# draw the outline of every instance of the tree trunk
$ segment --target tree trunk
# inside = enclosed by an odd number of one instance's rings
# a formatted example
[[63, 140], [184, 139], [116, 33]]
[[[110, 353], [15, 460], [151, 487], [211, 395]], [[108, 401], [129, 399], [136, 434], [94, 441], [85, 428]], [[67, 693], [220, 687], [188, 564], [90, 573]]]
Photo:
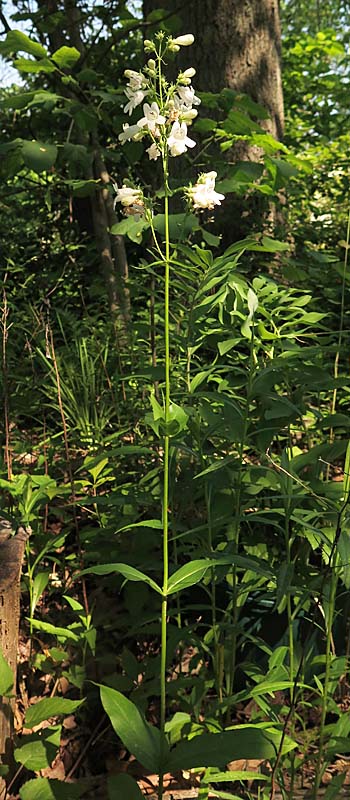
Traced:
[[[126, 284], [127, 276], [127, 259], [123, 236], [111, 236], [108, 231], [112, 224], [118, 221], [113, 209], [113, 202], [107, 188], [97, 189], [91, 200], [92, 230], [87, 231], [95, 238], [97, 254], [99, 260], [101, 273], [105, 284], [109, 308], [113, 320], [118, 328], [126, 332], [130, 308], [130, 299]], [[81, 33], [82, 17], [82, 11], [77, 0], [64, 0], [65, 23], [64, 27], [67, 32], [66, 37], [60, 28], [56, 28], [49, 34], [50, 48], [56, 49], [64, 44], [73, 46], [84, 56], [86, 49]], [[81, 177], [88, 179], [95, 178], [100, 179], [102, 184], [109, 182], [108, 174], [100, 154], [101, 149], [96, 132], [91, 138], [95, 153], [93, 169], [88, 168]], [[87, 147], [90, 143], [88, 135], [78, 127], [77, 135], [79, 143]], [[48, 0], [49, 10], [53, 13], [63, 9], [57, 0]], [[60, 83], [59, 92], [69, 97], [75, 96], [69, 86], [65, 87]], [[42, 10], [46, 10], [46, 0], [38, 0], [38, 5]], [[56, 79], [54, 75], [51, 79], [53, 83], [53, 88], [57, 90]], [[77, 208], [80, 198], [75, 198]], [[86, 208], [84, 199], [83, 208], [83, 215]], [[83, 101], [79, 95], [79, 101]]]
[[[114, 211], [112, 198], [107, 187], [99, 188], [91, 199], [92, 218], [97, 249], [100, 257], [102, 270], [108, 294], [110, 311], [118, 326], [120, 332], [126, 333], [129, 321], [130, 307], [130, 298], [126, 283], [128, 275], [128, 266], [123, 236], [112, 236], [108, 230], [119, 221]], [[94, 164], [94, 177], [101, 180], [102, 185], [108, 184], [110, 180], [106, 167], [103, 161], [98, 148], [96, 146]]]
[[[193, 83], [198, 91], [220, 92], [225, 87], [239, 93], [244, 93], [266, 109], [270, 119], [259, 121], [260, 126], [281, 141], [284, 124], [283, 101], [281, 74], [281, 36], [279, 14], [279, 0], [188, 0], [183, 10], [178, 10], [176, 14], [182, 21], [180, 33], [193, 33], [195, 38], [194, 46], [180, 49], [178, 61], [181, 67], [193, 66], [197, 70]], [[217, 224], [225, 228], [224, 240], [226, 244], [247, 233], [247, 228], [258, 219], [258, 229], [267, 210], [265, 202], [261, 197], [247, 200], [235, 200], [216, 212]], [[244, 141], [239, 141], [227, 155], [229, 162], [248, 160], [261, 161], [262, 151]], [[162, 8], [169, 13], [176, 5], [173, 0], [143, 0], [143, 9], [145, 17], [155, 8]], [[153, 33], [151, 27], [146, 34], [149, 39]]]
[[[13, 536], [10, 526], [5, 521], [0, 519], [0, 647], [3, 655], [12, 670], [14, 682], [14, 695], [16, 690], [16, 682], [19, 620], [20, 610], [20, 579], [24, 552], [27, 534], [23, 528], [19, 528], [17, 534]], [[0, 764], [11, 765], [12, 755], [14, 700], [3, 697], [0, 700]], [[2, 797], [3, 786], [0, 782], [0, 797]]]

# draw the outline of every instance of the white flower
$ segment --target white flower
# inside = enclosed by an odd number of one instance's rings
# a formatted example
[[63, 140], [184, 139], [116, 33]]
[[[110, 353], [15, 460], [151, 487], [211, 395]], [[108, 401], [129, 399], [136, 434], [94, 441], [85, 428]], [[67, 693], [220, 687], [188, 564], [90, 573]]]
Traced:
[[156, 143], [153, 143], [146, 151], [148, 154], [150, 160], [156, 160], [161, 156], [161, 152], [158, 147]]
[[171, 133], [167, 140], [168, 146], [170, 150], [170, 154], [173, 156], [178, 156], [186, 152], [188, 147], [194, 147], [197, 143], [191, 139], [187, 135], [187, 126], [185, 122], [180, 123], [177, 121], [175, 121], [172, 126]]
[[188, 46], [192, 45], [194, 41], [194, 37], [193, 34], [185, 34], [179, 36], [174, 39], [173, 38], [171, 43], [176, 45], [183, 46]]
[[141, 119], [137, 123], [140, 128], [147, 127], [149, 131], [154, 132], [157, 125], [163, 125], [166, 120], [164, 116], [160, 114], [160, 111], [157, 103], [152, 101], [152, 104], [145, 103], [143, 106], [143, 112], [145, 116]]
[[190, 108], [194, 105], [200, 105], [201, 101], [195, 94], [195, 89], [191, 86], [178, 86], [177, 90], [177, 94], [180, 99], [181, 103], [185, 104], [186, 106]]
[[127, 87], [124, 91], [128, 99], [128, 103], [124, 107], [124, 112], [131, 115], [133, 111], [136, 107], [142, 103], [147, 93], [143, 90], [139, 89], [135, 91], [132, 89]]
[[120, 202], [123, 207], [133, 206], [135, 203], [137, 204], [141, 201], [142, 204], [142, 192], [138, 189], [134, 189], [123, 184], [122, 188], [120, 190], [117, 185], [113, 183], [113, 187], [116, 192], [115, 203]]
[[215, 205], [221, 205], [221, 200], [225, 199], [225, 196], [215, 191], [215, 180], [218, 174], [214, 171], [200, 175], [196, 184], [188, 189], [187, 193], [191, 200], [195, 209], [213, 209]]
[[118, 137], [119, 141], [123, 144], [127, 141], [132, 139], [137, 140], [142, 138], [142, 133], [138, 125], [130, 125], [126, 122], [123, 126], [123, 132], [120, 133]]
[[147, 81], [145, 77], [142, 73], [137, 72], [133, 70], [127, 69], [124, 73], [125, 77], [129, 78], [128, 82], [128, 86], [134, 91], [141, 89], [147, 85]]

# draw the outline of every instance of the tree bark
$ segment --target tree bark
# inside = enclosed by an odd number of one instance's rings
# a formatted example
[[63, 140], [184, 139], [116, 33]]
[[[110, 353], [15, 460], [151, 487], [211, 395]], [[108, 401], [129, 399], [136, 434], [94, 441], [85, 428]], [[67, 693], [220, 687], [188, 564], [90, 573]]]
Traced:
[[92, 216], [95, 238], [108, 295], [110, 310], [115, 321], [120, 323], [120, 328], [125, 333], [128, 325], [130, 313], [130, 299], [126, 283], [128, 275], [128, 265], [123, 237], [110, 235], [109, 230], [118, 220], [117, 216], [114, 211], [112, 198], [106, 185], [111, 181], [109, 175], [98, 148], [96, 148], [94, 162], [94, 177], [100, 179], [103, 187], [96, 190], [95, 194], [91, 199]]
[[[113, 209], [113, 202], [107, 188], [103, 186], [97, 190], [91, 198], [92, 231], [87, 229], [90, 234], [95, 237], [96, 249], [99, 260], [101, 273], [105, 284], [110, 314], [117, 327], [126, 332], [130, 308], [130, 299], [126, 284], [127, 276], [127, 259], [123, 236], [116, 236], [112, 237], [109, 233], [109, 227], [118, 221]], [[86, 51], [85, 44], [81, 33], [82, 13], [77, 0], [64, 0], [66, 39], [60, 29], [56, 28], [49, 36], [50, 45], [53, 50], [65, 44], [75, 47], [83, 57]], [[97, 133], [92, 134], [90, 141], [87, 133], [78, 129], [77, 135], [79, 143], [87, 147], [92, 144], [94, 151], [94, 163], [92, 169], [88, 168], [82, 177], [89, 179], [93, 178], [101, 180], [102, 185], [110, 182], [106, 167], [100, 155], [101, 149]], [[62, 10], [62, 3], [58, 4], [56, 0], [48, 0], [48, 8], [53, 13]], [[69, 97], [74, 96], [71, 89], [60, 84], [59, 91]], [[38, 0], [39, 8], [46, 10], [46, 0]], [[78, 207], [80, 198], [76, 198], [76, 204]], [[83, 214], [86, 209], [84, 200]], [[50, 78], [54, 81], [55, 77]]]
[[[14, 695], [16, 690], [16, 682], [19, 620], [20, 612], [20, 578], [27, 534], [23, 528], [19, 528], [17, 534], [13, 536], [10, 526], [5, 521], [0, 519], [0, 647], [3, 655], [12, 670], [14, 682]], [[12, 765], [12, 749], [14, 706], [15, 700], [2, 697], [0, 701], [0, 764]], [[3, 786], [0, 781], [0, 797], [2, 796]]]

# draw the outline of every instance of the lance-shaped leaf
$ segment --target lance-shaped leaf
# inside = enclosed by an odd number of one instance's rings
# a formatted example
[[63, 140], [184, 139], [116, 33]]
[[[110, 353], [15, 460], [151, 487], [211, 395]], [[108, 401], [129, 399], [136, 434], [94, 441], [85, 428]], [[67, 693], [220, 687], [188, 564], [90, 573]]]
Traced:
[[169, 578], [167, 595], [170, 595], [174, 593], [190, 587], [201, 581], [208, 569], [216, 563], [207, 559], [200, 559], [189, 562], [181, 567]]
[[[115, 731], [128, 751], [147, 769], [158, 774], [164, 768], [169, 757], [169, 749], [165, 738], [162, 740], [160, 731], [146, 721], [136, 705], [115, 689], [104, 686], [100, 686], [101, 701]], [[163, 751], [163, 764], [160, 763]]]
[[155, 591], [160, 594], [162, 594], [162, 590], [154, 580], [144, 573], [133, 567], [122, 563], [110, 563], [112, 564], [99, 565], [87, 568], [80, 572], [77, 577], [82, 575], [91, 573], [99, 575], [105, 575], [113, 573], [119, 573], [128, 580], [133, 581], [139, 581], [147, 584]]
[[80, 706], [83, 700], [72, 700], [60, 697], [53, 697], [51, 698], [45, 698], [34, 705], [30, 706], [27, 710], [25, 716], [25, 726], [31, 728], [37, 725], [42, 721], [60, 715], [70, 715]]
[[[172, 770], [198, 768], [206, 766], [214, 766], [222, 769], [229, 761], [243, 759], [272, 759], [276, 758], [280, 745], [282, 733], [268, 726], [262, 725], [251, 725], [237, 726], [233, 729], [216, 734], [206, 734], [200, 735], [188, 741], [184, 741], [175, 747], [171, 754], [167, 769]], [[298, 745], [288, 737], [284, 737], [282, 753], [288, 752]]]
[[13, 685], [13, 674], [11, 669], [8, 663], [4, 657], [2, 652], [0, 648], [0, 695], [5, 696], [11, 693]]

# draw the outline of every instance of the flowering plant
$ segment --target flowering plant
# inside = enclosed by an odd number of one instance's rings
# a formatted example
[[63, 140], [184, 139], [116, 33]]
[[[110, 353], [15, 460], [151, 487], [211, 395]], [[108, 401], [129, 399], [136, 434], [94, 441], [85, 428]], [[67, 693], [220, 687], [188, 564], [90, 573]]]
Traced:
[[[160, 725], [159, 778], [158, 796], [159, 800], [163, 797], [163, 782], [164, 766], [168, 744], [165, 735], [168, 596], [171, 592], [168, 549], [169, 545], [169, 475], [170, 437], [186, 428], [188, 416], [184, 409], [171, 402], [170, 397], [170, 337], [169, 330], [171, 249], [169, 227], [169, 159], [183, 155], [196, 146], [196, 141], [188, 135], [188, 128], [198, 114], [196, 107], [201, 103], [190, 81], [195, 75], [194, 67], [190, 67], [179, 73], [175, 83], [169, 83], [163, 73], [164, 59], [167, 53], [177, 52], [182, 47], [193, 43], [193, 34], [185, 34], [173, 39], [160, 32], [156, 36], [156, 41], [145, 40], [145, 49], [152, 55], [143, 71], [126, 70], [125, 75], [128, 81], [125, 91], [127, 100], [123, 111], [130, 117], [142, 104], [142, 112], [134, 124], [124, 123], [119, 139], [122, 146], [128, 141], [146, 140], [149, 160], [162, 161], [164, 182], [164, 251], [158, 242], [153, 222], [151, 201], [146, 198], [140, 188], [123, 184], [120, 189], [115, 185], [115, 204], [119, 203], [125, 215], [130, 216], [151, 227], [159, 259], [154, 263], [158, 266], [164, 264], [164, 320], [165, 380], [164, 403], [162, 408], [155, 396], [151, 397], [153, 415], [148, 415], [149, 422], [157, 435], [163, 437], [163, 491], [162, 514], [163, 542], [163, 584], [160, 592], [162, 596], [160, 666]], [[195, 210], [212, 209], [224, 199], [223, 195], [215, 191], [216, 171], [200, 174], [196, 183], [185, 189], [185, 197]], [[198, 572], [207, 568], [207, 562], [197, 561]]]

